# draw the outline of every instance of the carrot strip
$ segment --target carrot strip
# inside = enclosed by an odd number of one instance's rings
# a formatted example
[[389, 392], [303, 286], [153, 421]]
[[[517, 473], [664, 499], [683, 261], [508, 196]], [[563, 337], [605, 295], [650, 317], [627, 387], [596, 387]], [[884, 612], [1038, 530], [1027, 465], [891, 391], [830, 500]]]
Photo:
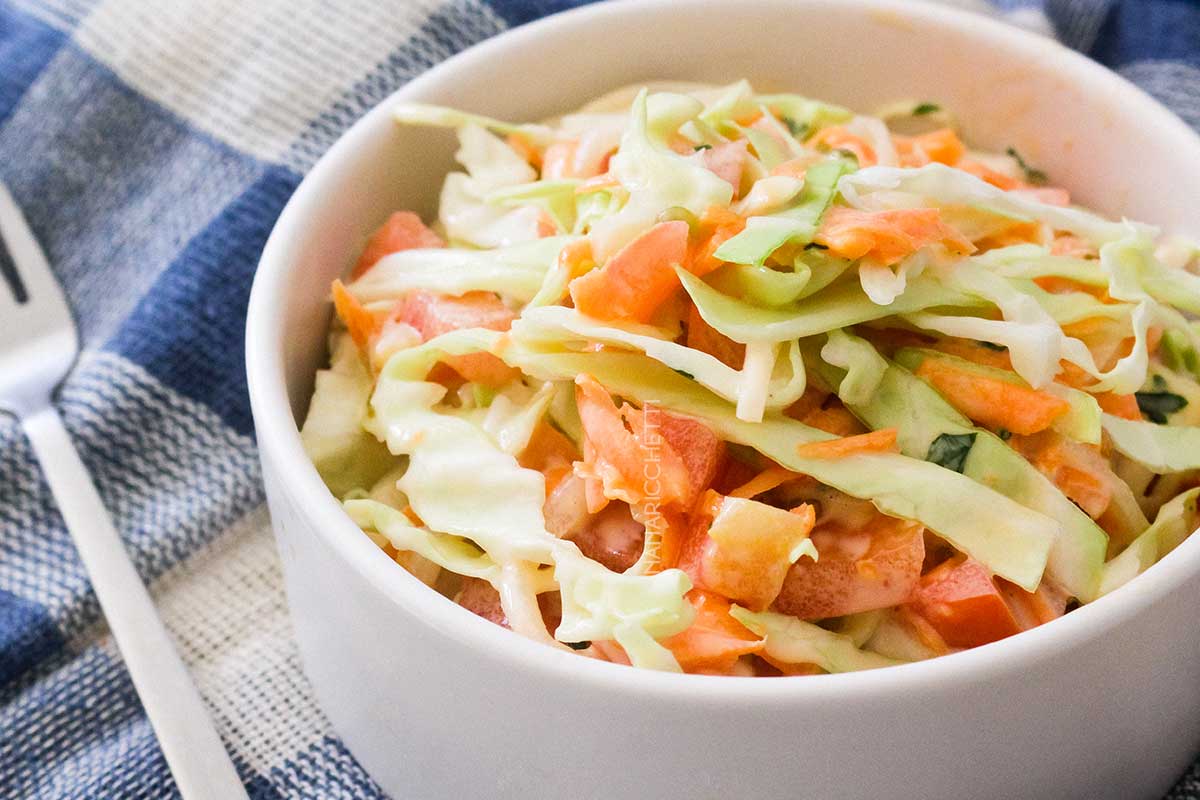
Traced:
[[351, 337], [360, 350], [366, 352], [372, 339], [381, 327], [381, 321], [363, 306], [345, 287], [341, 280], [334, 280], [331, 287], [333, 300], [336, 314], [346, 326]]
[[814, 241], [824, 246], [834, 255], [853, 260], [868, 256], [885, 265], [892, 265], [925, 246], [940, 243], [960, 254], [974, 252], [974, 245], [942, 220], [937, 208], [898, 209], [885, 211], [869, 212], [836, 205], [826, 212]]
[[681, 220], [660, 223], [631, 242], [610, 258], [604, 266], [571, 281], [569, 291], [575, 306], [581, 313], [603, 320], [649, 321], [656, 310], [681, 287], [673, 266], [685, 262], [688, 246], [688, 225]]
[[365, 273], [383, 257], [392, 253], [410, 249], [445, 247], [445, 242], [435, 232], [428, 228], [416, 214], [406, 211], [400, 211], [392, 214], [384, 224], [373, 233], [351, 273], [351, 280], [356, 279]]
[[1139, 407], [1136, 401], [1136, 396], [1132, 394], [1120, 395], [1109, 392], [1093, 395], [1102, 410], [1110, 414], [1126, 419], [1137, 421], [1142, 419]]
[[854, 154], [860, 167], [872, 166], [878, 163], [878, 159], [874, 149], [862, 138], [850, 133], [843, 126], [830, 126], [820, 130], [806, 141], [806, 146], [813, 148], [833, 150], [838, 149], [849, 151]]
[[1052, 423], [1070, 410], [1070, 405], [1066, 400], [1030, 387], [974, 372], [935, 358], [925, 358], [914, 374], [929, 382], [950, 404], [970, 419], [991, 429], [1005, 429], [1013, 433], [1028, 435], [1047, 429]]
[[886, 428], [859, 435], [798, 445], [797, 451], [801, 457], [824, 459], [837, 459], [866, 453], [897, 452], [897, 428]]
[[809, 477], [780, 467], [771, 467], [761, 472], [749, 481], [745, 483], [728, 493], [728, 496], [737, 498], [750, 499], [769, 491], [787, 482], [799, 479], [805, 479]]

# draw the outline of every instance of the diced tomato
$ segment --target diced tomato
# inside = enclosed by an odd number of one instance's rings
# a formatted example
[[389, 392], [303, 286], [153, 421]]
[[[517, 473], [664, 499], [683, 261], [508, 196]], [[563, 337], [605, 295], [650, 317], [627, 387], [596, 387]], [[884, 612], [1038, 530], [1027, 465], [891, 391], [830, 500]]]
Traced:
[[508, 621], [501, 604], [500, 597], [496, 589], [487, 581], [479, 578], [469, 577], [464, 577], [459, 592], [454, 598], [455, 602], [481, 617], [504, 627], [508, 627]]
[[925, 246], [940, 243], [956, 253], [965, 254], [974, 251], [974, 246], [953, 228], [942, 222], [938, 208], [901, 209], [871, 212], [835, 205], [825, 213], [814, 241], [827, 247], [831, 254], [852, 260], [867, 257], [885, 265], [892, 265]]
[[[702, 511], [694, 514], [691, 539], [685, 546], [685, 555], [681, 556], [680, 566], [691, 575], [696, 586], [716, 592], [753, 610], [764, 610], [778, 595], [791, 565], [788, 554], [795, 543], [808, 535], [815, 522], [815, 511], [811, 505], [801, 505], [792, 513], [740, 498], [723, 498], [710, 491]], [[759, 524], [752, 529], [744, 526], [721, 525], [723, 514], [736, 513], [747, 506], [759, 510]]]
[[1031, 593], [997, 576], [995, 582], [998, 589], [1008, 605], [1021, 629], [1027, 630], [1065, 615], [1068, 597], [1065, 593], [1043, 582], [1035, 592]]
[[518, 459], [521, 466], [541, 472], [546, 478], [546, 490], [549, 495], [560, 481], [572, 472], [572, 463], [579, 458], [579, 451], [571, 440], [547, 422], [542, 421], [535, 427], [528, 443]]
[[950, 646], [973, 647], [995, 641], [1020, 632], [1020, 627], [988, 571], [982, 564], [964, 556], [957, 556], [943, 563], [922, 577], [913, 602], [914, 609], [929, 622]]
[[[485, 292], [470, 292], [459, 297], [446, 296], [420, 290], [412, 292], [398, 302], [392, 314], [393, 319], [409, 324], [419, 332], [425, 341], [454, 330], [475, 327], [493, 330], [507, 330], [516, 316], [495, 294]], [[490, 353], [473, 353], [468, 355], [447, 357], [443, 360], [465, 379], [493, 386], [500, 386], [520, 375], [519, 371], [512, 368]]]
[[570, 293], [575, 306], [581, 313], [598, 319], [646, 322], [652, 317], [656, 309], [681, 287], [673, 266], [686, 262], [689, 226], [681, 220], [660, 223], [631, 242], [610, 258], [605, 265], [570, 282]]
[[701, 317], [696, 307], [693, 305], [689, 307], [686, 323], [686, 346], [710, 354], [725, 364], [735, 369], [741, 369], [745, 358], [745, 345], [734, 341], [711, 326]]
[[609, 569], [618, 572], [624, 572], [637, 561], [643, 550], [645, 527], [632, 518], [629, 504], [621, 502], [611, 502], [595, 515], [583, 529], [571, 537], [584, 556], [599, 562]]
[[689, 508], [712, 483], [725, 458], [725, 443], [709, 427], [698, 421], [664, 412], [659, 412], [656, 420], [665, 443], [678, 454], [686, 467], [688, 478], [688, 492], [683, 504]]
[[367, 271], [386, 255], [410, 249], [445, 247], [445, 242], [434, 232], [426, 226], [416, 214], [406, 211], [400, 211], [392, 214], [384, 224], [373, 233], [351, 273], [351, 278], [356, 279]]
[[702, 159], [706, 168], [731, 185], [736, 198], [739, 191], [745, 161], [748, 156], [746, 139], [722, 143], [702, 151]]
[[663, 640], [661, 644], [672, 652], [685, 672], [705, 672], [724, 673], [731, 669], [741, 655], [760, 652], [765, 642], [730, 615], [731, 603], [719, 595], [699, 589], [692, 589], [686, 597], [696, 611], [695, 621], [687, 629]]
[[920, 524], [885, 516], [874, 511], [865, 527], [848, 527], [823, 521], [811, 534], [819, 556], [817, 560], [802, 558], [791, 567], [773, 606], [779, 611], [808, 620], [822, 619], [893, 606], [909, 600], [919, 580], [924, 556], [923, 528]]

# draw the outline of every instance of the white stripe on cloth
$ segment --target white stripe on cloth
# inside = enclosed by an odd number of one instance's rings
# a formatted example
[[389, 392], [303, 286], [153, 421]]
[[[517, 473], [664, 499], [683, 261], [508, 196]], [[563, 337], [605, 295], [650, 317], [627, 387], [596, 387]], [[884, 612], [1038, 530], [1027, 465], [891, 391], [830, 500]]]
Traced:
[[[390, 13], [382, 13], [378, 3], [366, 0], [329, 3], [322, 0], [215, 0], [203, 3], [170, 1], [147, 3], [142, 0], [104, 0], [83, 21], [74, 35], [79, 45], [141, 93], [161, 103], [197, 127], [247, 153], [267, 161], [281, 161], [310, 122], [329, 109], [349, 87], [386, 59], [396, 46], [418, 33], [424, 21], [442, 5], [434, 0], [415, 0], [391, 5]], [[303, 171], [309, 164], [287, 164]]]
[[14, 6], [56, 29], [68, 32], [77, 26], [96, 4], [98, 0], [12, 0]]
[[[141, 368], [110, 352], [88, 352], [60, 393], [60, 410], [140, 574], [149, 581], [182, 560], [262, 501], [259, 463], [252, 439], [231, 431], [211, 410], [164, 387]], [[45, 607], [65, 638], [75, 637], [99, 612], [80, 563], [22, 434], [13, 420], [0, 417], [0, 587]]]

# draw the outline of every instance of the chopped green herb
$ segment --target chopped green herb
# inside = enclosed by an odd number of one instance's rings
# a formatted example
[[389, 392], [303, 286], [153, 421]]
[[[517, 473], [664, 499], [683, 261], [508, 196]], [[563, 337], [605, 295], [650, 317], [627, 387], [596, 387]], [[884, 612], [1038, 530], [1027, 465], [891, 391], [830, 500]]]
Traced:
[[1006, 441], [1010, 440], [1013, 434], [1008, 430], [1004, 428], [997, 429], [997, 435], [1001, 440]]
[[997, 344], [992, 342], [979, 340], [978, 345], [987, 349], [999, 352], [1007, 351], [1007, 346]]
[[931, 443], [926, 460], [962, 474], [966, 459], [976, 438], [976, 432], [967, 434], [941, 434]]
[[922, 116], [935, 113], [941, 110], [940, 105], [928, 102], [918, 104], [913, 110], [911, 115], [916, 116]]
[[1166, 380], [1164, 376], [1160, 374], [1154, 374], [1151, 379], [1151, 388], [1156, 392], [1165, 392], [1169, 388]]
[[691, 380], [694, 380], [694, 375], [686, 371], [679, 369], [674, 369], [673, 371], [682, 376]]
[[827, 250], [828, 246], [815, 242], [810, 242], [805, 244], [803, 250]]
[[705, 150], [712, 149], [712, 145], [708, 144], [701, 144], [694, 147], [694, 151], [700, 151]]
[[[1189, 402], [1180, 395], [1165, 391], [1156, 391], [1154, 392], [1139, 392], [1135, 393], [1136, 402], [1143, 416], [1157, 424], [1166, 424], [1168, 415], [1175, 413], [1187, 406]], [[1161, 376], [1154, 377], [1161, 380]], [[1157, 380], [1154, 384], [1157, 388]]]
[[565, 645], [574, 650], [582, 650], [586, 649], [592, 645], [591, 641], [583, 640], [585, 641], [573, 642], [566, 642]]
[[1016, 161], [1024, 173], [1027, 181], [1032, 184], [1043, 184], [1047, 182], [1048, 177], [1044, 171], [1030, 166], [1015, 148], [1010, 146], [1006, 149], [1006, 153]]
[[807, 136], [810, 126], [806, 123], [799, 122], [788, 116], [784, 115], [781, 119], [793, 136], [797, 138], [801, 139]]

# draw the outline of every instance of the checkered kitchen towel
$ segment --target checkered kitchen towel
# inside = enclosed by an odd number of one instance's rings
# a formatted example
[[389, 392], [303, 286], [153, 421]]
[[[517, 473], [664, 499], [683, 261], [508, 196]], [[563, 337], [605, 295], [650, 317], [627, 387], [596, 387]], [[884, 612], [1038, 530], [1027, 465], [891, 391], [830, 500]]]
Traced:
[[[22, 204], [77, 312], [86, 350], [60, 398], [66, 422], [211, 707], [253, 798], [374, 798], [382, 795], [336, 737], [314, 702], [292, 643], [265, 511], [243, 373], [242, 340], [247, 296], [259, 252], [278, 212], [316, 158], [359, 116], [419, 72], [475, 42], [577, 0], [350, 0], [334, 3], [317, 0], [0, 0], [0, 175]], [[0, 416], [0, 798], [160, 798], [177, 793], [45, 484], [15, 423]], [[1200, 127], [1200, 5], [1182, 0], [1003, 0], [996, 10], [1014, 22], [1059, 37], [1119, 70]], [[1200, 798], [1199, 767], [1171, 795]]]

